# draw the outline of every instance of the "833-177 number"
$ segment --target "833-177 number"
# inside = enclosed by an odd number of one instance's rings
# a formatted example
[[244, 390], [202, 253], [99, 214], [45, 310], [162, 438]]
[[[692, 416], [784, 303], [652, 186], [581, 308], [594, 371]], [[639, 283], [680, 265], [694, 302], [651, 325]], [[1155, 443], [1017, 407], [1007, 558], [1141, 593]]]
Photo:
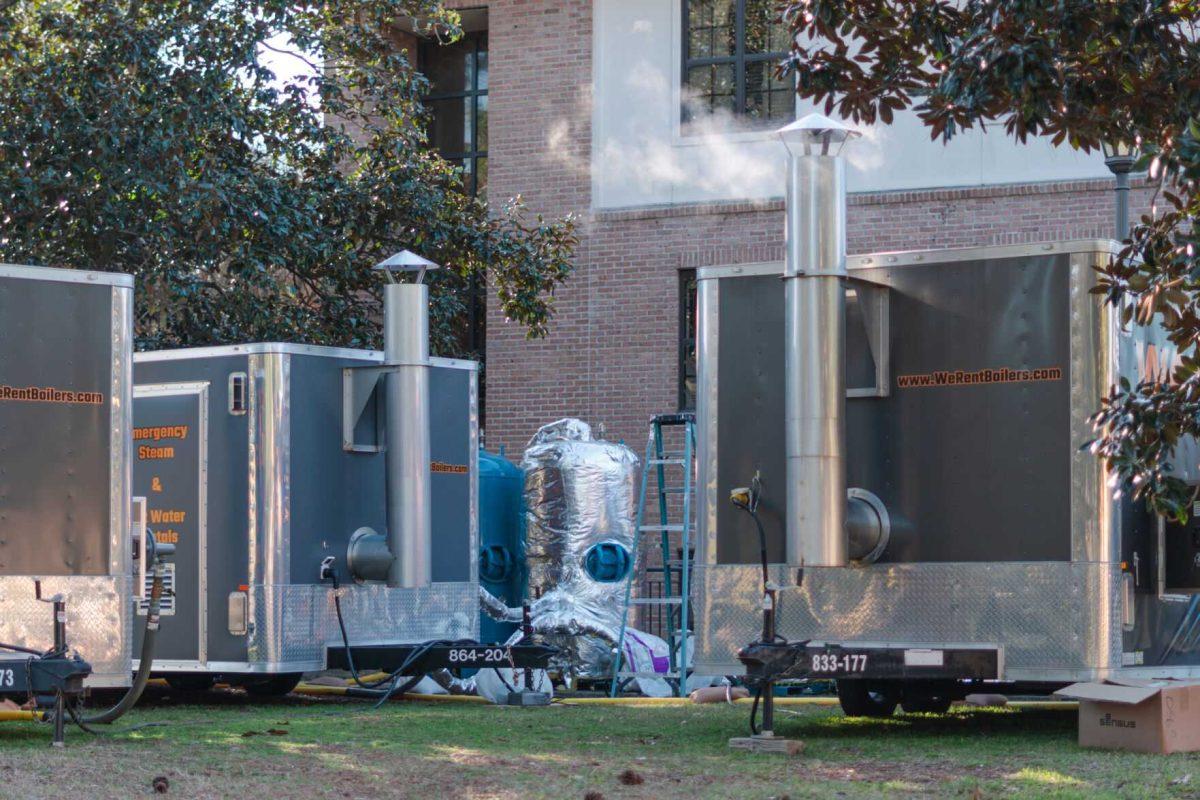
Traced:
[[865, 671], [868, 659], [867, 655], [862, 653], [847, 653], [843, 654], [831, 653], [815, 653], [810, 656], [810, 671], [819, 674], [832, 674], [861, 673]]

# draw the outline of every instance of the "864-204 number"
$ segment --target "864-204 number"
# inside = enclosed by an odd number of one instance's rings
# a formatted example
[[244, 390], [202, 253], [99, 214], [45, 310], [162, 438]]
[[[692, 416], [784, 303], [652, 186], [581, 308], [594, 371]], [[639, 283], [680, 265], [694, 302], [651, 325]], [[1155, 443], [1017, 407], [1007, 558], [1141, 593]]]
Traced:
[[866, 668], [868, 658], [866, 654], [859, 654], [817, 653], [811, 655], [810, 668], [812, 673], [829, 674], [862, 673]]
[[481, 664], [508, 664], [510, 660], [509, 656], [505, 648], [455, 648], [448, 651], [448, 659], [451, 663], [472, 665]]

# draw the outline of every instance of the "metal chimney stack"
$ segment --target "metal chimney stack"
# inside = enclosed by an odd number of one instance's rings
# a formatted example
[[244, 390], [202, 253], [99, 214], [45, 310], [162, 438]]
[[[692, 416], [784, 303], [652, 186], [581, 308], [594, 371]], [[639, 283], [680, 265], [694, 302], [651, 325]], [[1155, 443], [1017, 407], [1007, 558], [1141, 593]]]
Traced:
[[846, 392], [845, 361], [846, 196], [842, 145], [860, 134], [825, 116], [811, 114], [778, 131], [789, 151], [786, 210], [785, 319], [785, 430], [787, 465], [787, 564], [814, 566], [847, 566], [845, 435], [844, 413]]
[[387, 375], [386, 408], [386, 490], [387, 542], [391, 557], [386, 579], [389, 587], [418, 588], [432, 583], [431, 478], [430, 470], [428, 288], [423, 282], [425, 272], [438, 266], [406, 250], [385, 261], [378, 267], [394, 271], [414, 271], [418, 273], [415, 283], [389, 283], [385, 288], [385, 365], [395, 369]]

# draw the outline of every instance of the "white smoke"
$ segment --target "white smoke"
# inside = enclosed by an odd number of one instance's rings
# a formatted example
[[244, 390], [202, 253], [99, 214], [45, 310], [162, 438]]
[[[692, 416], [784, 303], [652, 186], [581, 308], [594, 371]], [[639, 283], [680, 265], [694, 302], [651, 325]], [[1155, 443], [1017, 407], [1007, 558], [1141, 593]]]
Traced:
[[[637, 194], [654, 196], [670, 190], [680, 190], [727, 199], [746, 199], [776, 196], [780, 193], [784, 153], [782, 146], [772, 147], [768, 142], [776, 144], [769, 129], [748, 130], [743, 120], [728, 112], [702, 109], [694, 96], [679, 92], [667, 75], [644, 60], [625, 71], [621, 104], [629, 113], [618, 127], [603, 125], [593, 158], [605, 184], [636, 189]], [[684, 105], [694, 110], [685, 124], [680, 119]]]

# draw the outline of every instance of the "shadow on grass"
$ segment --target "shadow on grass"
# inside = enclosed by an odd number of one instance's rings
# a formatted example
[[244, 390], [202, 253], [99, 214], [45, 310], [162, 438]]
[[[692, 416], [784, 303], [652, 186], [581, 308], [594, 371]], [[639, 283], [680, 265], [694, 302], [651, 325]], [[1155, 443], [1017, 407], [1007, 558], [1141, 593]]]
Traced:
[[1075, 710], [1023, 708], [1019, 709], [983, 709], [957, 710], [943, 715], [929, 714], [898, 714], [886, 719], [849, 718], [837, 713], [826, 715], [776, 715], [776, 730], [780, 735], [830, 739], [846, 739], [879, 736], [913, 738], [943, 738], [949, 736], [1007, 735], [1011, 734], [1061, 737], [1076, 732], [1077, 716]]
[[[333, 695], [314, 696], [293, 694], [278, 697], [251, 695], [241, 689], [217, 688], [205, 691], [183, 691], [161, 686], [147, 686], [137, 705], [138, 709], [212, 707], [235, 708], [310, 707], [350, 705], [364, 705], [365, 700]], [[123, 696], [124, 690], [101, 690], [92, 692], [86, 705], [94, 709], [105, 708], [115, 703]]]

